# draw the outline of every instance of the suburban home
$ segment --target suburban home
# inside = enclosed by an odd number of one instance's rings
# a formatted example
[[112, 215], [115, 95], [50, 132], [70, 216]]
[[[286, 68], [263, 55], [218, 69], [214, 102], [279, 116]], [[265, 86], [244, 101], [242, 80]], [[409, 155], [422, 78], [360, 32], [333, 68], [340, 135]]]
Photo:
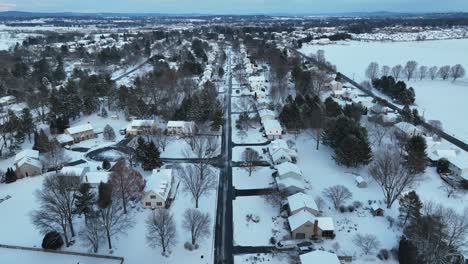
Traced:
[[0, 98], [0, 106], [2, 107], [14, 104], [16, 103], [16, 97], [14, 96], [8, 95], [10, 96], [5, 96]]
[[280, 122], [277, 120], [266, 120], [262, 122], [264, 129], [266, 137], [271, 140], [281, 138], [283, 130], [282, 129]]
[[301, 211], [307, 211], [311, 213], [316, 216], [320, 216], [320, 212], [316, 204], [314, 199], [309, 195], [308, 195], [301, 192], [290, 196], [287, 198], [289, 211], [290, 216], [300, 212]]
[[274, 120], [276, 119], [276, 115], [274, 111], [267, 109], [262, 109], [258, 111], [259, 116], [262, 122], [266, 121], [267, 120]]
[[452, 173], [452, 175], [456, 177], [460, 180], [468, 180], [468, 155], [460, 155], [454, 158], [448, 158], [449, 164], [449, 168]]
[[276, 165], [277, 172], [277, 176], [282, 179], [289, 178], [293, 178], [298, 180], [302, 180], [302, 172], [298, 166], [297, 165], [290, 162], [285, 162], [280, 164]]
[[167, 124], [167, 130], [168, 134], [173, 135], [184, 135], [192, 133], [195, 127], [195, 123], [192, 121], [169, 121]]
[[303, 181], [295, 179], [296, 178], [286, 178], [282, 179], [276, 176], [275, 180], [277, 184], [278, 189], [282, 192], [286, 193], [288, 195], [293, 195], [297, 193], [304, 192], [305, 190], [305, 186]]
[[293, 239], [310, 239], [325, 238], [329, 238], [333, 239], [335, 236], [335, 229], [332, 217], [317, 217], [307, 211], [303, 210], [288, 217], [289, 224]]
[[367, 188], [368, 186], [367, 180], [366, 182], [362, 176], [357, 176], [355, 179], [355, 180], [357, 187], [362, 188]]
[[265, 90], [266, 88], [266, 80], [264, 76], [262, 75], [258, 75], [260, 76], [250, 76], [248, 79], [248, 81], [250, 85], [250, 90], [253, 92], [261, 91], [262, 89]]
[[409, 123], [405, 122], [399, 122], [394, 125], [398, 133], [403, 135], [407, 137], [412, 137], [418, 135], [422, 136], [423, 134], [423, 132], [417, 127]]
[[65, 166], [59, 171], [59, 175], [70, 178], [73, 178], [77, 180], [75, 181], [83, 182], [84, 179], [86, 174], [89, 172], [90, 168], [86, 166], [87, 167], [75, 166]]
[[56, 138], [58, 142], [59, 142], [61, 146], [69, 146], [73, 144], [74, 142], [74, 138], [71, 136], [67, 134], [61, 134], [56, 137]]
[[281, 139], [276, 139], [271, 142], [268, 147], [269, 154], [273, 164], [280, 164], [286, 162], [290, 162], [295, 163], [297, 160], [297, 152], [294, 150], [289, 148], [289, 147], [286, 141]]
[[343, 84], [340, 82], [334, 80], [329, 83], [329, 88], [334, 91], [338, 91], [343, 89]]
[[320, 250], [317, 250], [303, 254], [299, 256], [301, 263], [302, 264], [341, 264], [341, 262], [336, 254], [326, 251]]
[[384, 209], [382, 207], [375, 203], [374, 202], [371, 206], [371, 209], [374, 216], [384, 216]]
[[86, 124], [82, 125], [71, 127], [65, 130], [65, 134], [66, 134], [70, 135], [73, 139], [75, 144], [76, 143], [80, 143], [79, 142], [94, 138], [96, 137], [93, 126], [90, 124]]
[[171, 195], [171, 191], [173, 184], [174, 180], [172, 172], [172, 169], [154, 169], [152, 175], [147, 179], [143, 201], [143, 207], [152, 209], [155, 208], [166, 208], [169, 206], [169, 202]]
[[88, 183], [92, 188], [98, 188], [98, 187], [101, 182], [103, 183], [107, 183], [109, 179], [110, 173], [111, 172], [105, 171], [95, 171], [91, 172], [86, 172], [86, 173], [83, 180], [84, 183]]
[[148, 131], [154, 128], [155, 128], [155, 121], [153, 120], [133, 120], [126, 129], [126, 135], [128, 135], [133, 136], [138, 135], [145, 131]]
[[39, 152], [35, 150], [28, 149], [22, 151], [16, 155], [14, 161], [15, 167], [15, 171], [17, 178], [21, 178], [38, 175], [42, 174], [42, 170], [43, 168], [42, 164], [39, 160]]

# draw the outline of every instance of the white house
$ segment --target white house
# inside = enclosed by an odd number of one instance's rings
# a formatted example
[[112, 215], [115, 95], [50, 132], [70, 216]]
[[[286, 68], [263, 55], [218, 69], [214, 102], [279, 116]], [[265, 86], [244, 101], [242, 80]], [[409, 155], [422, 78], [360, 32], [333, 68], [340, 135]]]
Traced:
[[276, 177], [275, 179], [277, 186], [280, 191], [285, 193], [288, 195], [293, 195], [297, 193], [304, 192], [306, 188], [305, 187], [304, 183], [302, 180], [298, 180], [294, 178], [287, 178], [281, 179], [283, 178]]
[[264, 76], [263, 75], [259, 75], [257, 76], [250, 76], [248, 79], [248, 81], [250, 85], [250, 90], [253, 92], [261, 91], [262, 90], [266, 90], [266, 80]]
[[168, 206], [168, 202], [171, 196], [172, 187], [174, 180], [172, 172], [172, 169], [154, 169], [152, 174], [147, 180], [143, 200], [143, 204], [144, 208], [165, 208]]
[[276, 165], [277, 173], [279, 178], [283, 179], [288, 178], [293, 178], [298, 180], [302, 180], [302, 172], [300, 168], [297, 165], [290, 162], [285, 162], [280, 164]]
[[394, 125], [398, 133], [405, 135], [407, 137], [412, 137], [417, 135], [422, 136], [423, 134], [423, 132], [417, 127], [409, 123], [405, 122], [400, 122]]
[[280, 122], [277, 120], [266, 120], [263, 122], [264, 131], [265, 129], [265, 134], [268, 139], [277, 139], [281, 138], [283, 130], [282, 129]]
[[468, 155], [460, 155], [454, 158], [448, 158], [449, 164], [449, 168], [453, 175], [459, 178], [459, 179], [463, 179], [468, 180]]
[[67, 134], [73, 137], [75, 143], [78, 143], [85, 140], [91, 139], [96, 137], [93, 126], [90, 124], [83, 124], [85, 125], [80, 125], [72, 127], [69, 128], [65, 130], [65, 134]]
[[268, 147], [269, 154], [273, 164], [280, 164], [286, 162], [295, 162], [297, 159], [297, 152], [294, 150], [289, 148], [289, 147], [285, 140], [281, 139], [277, 139], [272, 141]]
[[299, 256], [300, 258], [301, 264], [341, 264], [341, 263], [337, 255], [333, 253], [326, 251], [320, 250], [317, 250], [303, 254]]
[[131, 136], [137, 135], [145, 131], [155, 128], [155, 121], [153, 120], [133, 120], [126, 129], [126, 134], [129, 135], [133, 135]]
[[25, 177], [34, 176], [41, 174], [43, 168], [42, 164], [39, 160], [39, 152], [35, 150], [30, 149], [26, 149], [17, 154], [16, 155], [14, 161], [15, 169], [15, 173], [17, 178], [21, 178]]
[[319, 216], [320, 212], [313, 198], [309, 195], [305, 194], [301, 192], [302, 193], [297, 193], [288, 197], [287, 199], [289, 208], [290, 215], [293, 215], [301, 211], [307, 211], [311, 213], [316, 216]]
[[61, 134], [56, 137], [56, 138], [58, 142], [59, 142], [61, 146], [72, 145], [74, 142], [74, 138], [71, 136], [67, 134]]
[[169, 121], [167, 124], [167, 130], [168, 134], [173, 135], [185, 135], [193, 132], [193, 131], [195, 127], [195, 123], [192, 121]]
[[325, 238], [335, 238], [335, 229], [333, 219], [330, 217], [317, 217], [308, 211], [302, 210], [293, 215], [289, 216], [288, 220], [293, 239], [308, 239], [324, 237]]
[[59, 175], [63, 176], [68, 177], [76, 178], [77, 181], [82, 182], [83, 182], [84, 179], [86, 174], [89, 172], [90, 168], [87, 166], [83, 167], [79, 166], [65, 166], [60, 170]]
[[84, 183], [88, 183], [92, 188], [97, 188], [101, 182], [103, 183], [107, 183], [109, 179], [110, 173], [111, 172], [105, 171], [94, 171], [92, 172], [88, 172], [86, 173], [83, 181]]
[[259, 116], [262, 122], [266, 121], [267, 120], [274, 120], [276, 119], [276, 115], [274, 111], [267, 109], [262, 109], [258, 111]]

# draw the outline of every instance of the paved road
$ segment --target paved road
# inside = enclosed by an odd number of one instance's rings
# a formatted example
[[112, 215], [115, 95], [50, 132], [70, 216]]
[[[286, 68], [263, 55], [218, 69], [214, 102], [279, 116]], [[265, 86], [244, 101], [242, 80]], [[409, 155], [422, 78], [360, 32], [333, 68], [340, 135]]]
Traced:
[[272, 193], [277, 189], [271, 188], [265, 188], [261, 189], [243, 189], [241, 190], [235, 189], [235, 196], [254, 196], [267, 195]]
[[231, 67], [232, 54], [229, 50], [227, 64], [228, 69], [226, 73], [228, 77], [227, 83], [228, 87], [227, 93], [225, 95], [225, 114], [222, 139], [222, 155], [224, 163], [221, 169], [218, 193], [215, 235], [215, 264], [227, 263], [228, 264], [233, 264], [233, 225], [232, 202], [233, 197], [232, 174], [232, 167], [231, 163], [232, 157], [232, 146], [231, 113], [232, 76]]

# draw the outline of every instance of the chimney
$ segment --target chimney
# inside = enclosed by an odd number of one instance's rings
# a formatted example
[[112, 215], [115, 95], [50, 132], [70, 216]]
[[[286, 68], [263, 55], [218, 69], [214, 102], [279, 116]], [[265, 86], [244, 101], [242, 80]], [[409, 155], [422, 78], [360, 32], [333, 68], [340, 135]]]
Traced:
[[318, 220], [315, 220], [313, 228], [313, 235], [314, 237], [318, 237]]

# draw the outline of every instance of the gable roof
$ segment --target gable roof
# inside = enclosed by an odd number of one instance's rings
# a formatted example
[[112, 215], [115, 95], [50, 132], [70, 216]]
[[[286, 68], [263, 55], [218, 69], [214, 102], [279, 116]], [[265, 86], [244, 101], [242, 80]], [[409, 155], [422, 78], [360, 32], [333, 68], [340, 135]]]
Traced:
[[313, 198], [309, 195], [307, 195], [303, 193], [297, 193], [293, 195], [292, 195], [287, 198], [289, 206], [292, 212], [293, 211], [304, 208], [309, 208], [318, 211], [318, 208]]
[[42, 163], [37, 159], [32, 158], [28, 157], [24, 157], [26, 158], [22, 158], [19, 162], [18, 160], [17, 166], [20, 167], [26, 164], [36, 167], [40, 169], [42, 169]]
[[26, 149], [22, 151], [15, 155], [14, 163], [18, 163], [21, 160], [25, 158], [38, 159], [39, 159], [39, 151], [30, 149]]
[[316, 250], [311, 252], [310, 252], [300, 255], [300, 260], [302, 264], [339, 264], [341, 263], [339, 259], [336, 254], [325, 251], [320, 250]]
[[102, 182], [105, 183], [107, 183], [110, 175], [110, 172], [104, 171], [95, 171], [91, 172], [87, 172], [85, 176], [85, 182], [91, 184], [98, 184]]
[[263, 123], [264, 128], [266, 133], [268, 134], [271, 130], [279, 130], [281, 134], [282, 129], [281, 125], [278, 120], [264, 120]]
[[171, 188], [173, 176], [172, 173], [172, 169], [154, 169], [151, 176], [147, 178], [146, 187], [145, 186], [146, 192], [153, 192], [160, 196], [164, 201], [168, 198]]
[[90, 124], [82, 124], [84, 125], [80, 125], [72, 127], [71, 127], [65, 130], [70, 134], [74, 134], [81, 133], [87, 131], [94, 130], [93, 126]]
[[284, 175], [288, 173], [293, 173], [302, 176], [302, 172], [298, 166], [297, 165], [290, 162], [286, 162], [275, 166], [278, 172], [278, 175]]
[[310, 224], [314, 224], [317, 219], [318, 222], [318, 227], [322, 230], [335, 230], [333, 220], [333, 218], [329, 217], [316, 217], [311, 213], [309, 211], [303, 210], [301, 211], [288, 217], [289, 224], [292, 231], [293, 231], [305, 224], [309, 223]]

